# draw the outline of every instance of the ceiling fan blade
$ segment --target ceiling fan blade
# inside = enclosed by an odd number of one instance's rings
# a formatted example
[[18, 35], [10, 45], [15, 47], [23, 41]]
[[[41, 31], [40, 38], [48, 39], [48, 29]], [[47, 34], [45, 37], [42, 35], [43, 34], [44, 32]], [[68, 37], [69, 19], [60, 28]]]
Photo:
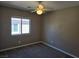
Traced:
[[32, 13], [36, 11], [34, 10], [30, 12], [32, 12]]

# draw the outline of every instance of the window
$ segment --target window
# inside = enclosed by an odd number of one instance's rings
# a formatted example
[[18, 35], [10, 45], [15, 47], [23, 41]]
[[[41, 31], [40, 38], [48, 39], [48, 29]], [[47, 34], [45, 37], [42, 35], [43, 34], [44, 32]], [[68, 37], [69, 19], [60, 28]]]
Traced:
[[22, 19], [22, 33], [29, 33], [29, 20], [28, 19], [26, 20], [27, 19]]
[[11, 18], [11, 35], [24, 34], [30, 33], [30, 20], [28, 19], [14, 18]]

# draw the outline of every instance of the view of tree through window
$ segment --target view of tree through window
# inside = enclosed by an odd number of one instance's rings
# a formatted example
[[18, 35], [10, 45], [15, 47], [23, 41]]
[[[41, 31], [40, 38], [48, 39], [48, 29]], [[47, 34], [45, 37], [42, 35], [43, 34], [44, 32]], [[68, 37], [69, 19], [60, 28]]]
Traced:
[[30, 27], [29, 28], [30, 24], [30, 20], [28, 19], [15, 18], [11, 18], [11, 34], [14, 35], [21, 34], [25, 34], [29, 33]]

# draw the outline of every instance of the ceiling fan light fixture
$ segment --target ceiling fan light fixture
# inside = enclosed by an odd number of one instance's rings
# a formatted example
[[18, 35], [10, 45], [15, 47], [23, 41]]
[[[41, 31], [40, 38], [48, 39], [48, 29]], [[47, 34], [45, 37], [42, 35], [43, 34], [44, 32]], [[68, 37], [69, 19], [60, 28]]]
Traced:
[[40, 15], [44, 12], [42, 10], [38, 10], [35, 12], [39, 15]]
[[37, 10], [35, 10], [38, 15], [40, 15], [44, 13], [45, 12], [45, 8], [44, 5], [40, 4], [39, 4], [36, 9]]
[[38, 7], [40, 9], [44, 9], [44, 6], [41, 4], [39, 4]]

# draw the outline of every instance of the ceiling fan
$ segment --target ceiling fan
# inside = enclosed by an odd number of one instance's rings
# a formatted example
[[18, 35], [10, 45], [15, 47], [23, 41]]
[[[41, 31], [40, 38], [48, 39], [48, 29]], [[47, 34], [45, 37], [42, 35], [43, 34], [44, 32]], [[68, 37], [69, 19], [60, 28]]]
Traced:
[[36, 8], [32, 9], [33, 8], [28, 8], [28, 10], [32, 11], [30, 12], [34, 12], [39, 15], [40, 15], [44, 14], [47, 10], [44, 4], [42, 4], [42, 1], [38, 1], [38, 6], [37, 4]]

